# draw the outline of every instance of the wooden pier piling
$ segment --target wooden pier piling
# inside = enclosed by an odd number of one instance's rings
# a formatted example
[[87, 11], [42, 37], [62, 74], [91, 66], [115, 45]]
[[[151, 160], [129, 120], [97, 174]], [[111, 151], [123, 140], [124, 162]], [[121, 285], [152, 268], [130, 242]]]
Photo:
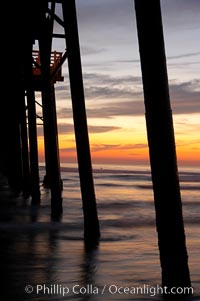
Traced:
[[82, 72], [81, 65], [81, 61], [79, 41], [77, 20], [75, 0], [70, 1], [63, 1], [62, 5], [64, 21], [64, 28], [65, 32], [68, 57], [68, 62], [70, 83], [71, 91], [73, 114], [75, 133], [78, 162], [83, 205], [84, 221], [84, 231], [85, 239], [92, 240], [98, 239], [100, 235], [99, 224], [97, 212], [92, 170], [89, 139], [85, 103]]
[[176, 287], [191, 287], [188, 265], [188, 258], [186, 246], [179, 181], [177, 165], [176, 150], [171, 107], [170, 102], [168, 80], [163, 32], [160, 0], [149, 1], [143, 0], [135, 0], [135, 4], [137, 25], [143, 82], [147, 130], [151, 168], [155, 203], [158, 238], [162, 271], [162, 283], [169, 288]]

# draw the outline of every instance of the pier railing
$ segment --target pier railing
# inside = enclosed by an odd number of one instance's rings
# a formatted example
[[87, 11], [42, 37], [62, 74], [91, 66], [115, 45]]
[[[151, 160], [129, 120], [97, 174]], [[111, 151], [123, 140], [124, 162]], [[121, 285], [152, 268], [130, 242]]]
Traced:
[[[53, 80], [54, 83], [58, 81], [64, 81], [64, 77], [62, 75], [62, 70], [60, 62], [62, 61], [62, 52], [53, 51], [52, 53], [51, 51], [50, 62], [50, 68], [51, 74], [55, 73]], [[33, 76], [38, 79], [42, 75], [41, 70], [40, 51], [38, 50], [34, 50], [32, 51], [33, 65]], [[58, 68], [59, 66], [60, 64], [60, 68]], [[54, 71], [57, 70], [56, 72]]]

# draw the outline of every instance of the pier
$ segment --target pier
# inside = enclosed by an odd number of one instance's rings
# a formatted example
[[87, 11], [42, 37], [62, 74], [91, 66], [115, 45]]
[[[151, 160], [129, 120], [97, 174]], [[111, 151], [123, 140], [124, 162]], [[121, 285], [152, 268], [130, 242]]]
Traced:
[[[62, 65], [67, 60], [68, 62], [73, 113], [81, 191], [82, 195], [84, 218], [84, 233], [85, 239], [95, 240], [99, 238], [100, 234], [93, 179], [85, 102], [80, 51], [75, 1], [30, 1], [27, 5], [19, 1], [13, 7], [14, 14], [11, 24], [9, 36], [11, 44], [14, 37], [18, 38], [18, 48], [7, 64], [7, 68], [14, 68], [13, 88], [8, 99], [4, 100], [1, 107], [3, 115], [9, 118], [9, 128], [2, 125], [4, 142], [1, 154], [2, 160], [2, 170], [7, 175], [10, 186], [17, 193], [23, 192], [25, 198], [31, 195], [32, 205], [40, 204], [39, 170], [37, 132], [37, 123], [43, 126], [45, 154], [45, 163], [46, 173], [43, 184], [51, 190], [51, 209], [52, 218], [57, 220], [61, 217], [63, 208], [62, 203], [62, 182], [60, 168], [55, 90], [55, 83], [64, 81], [62, 74]], [[62, 53], [52, 48], [53, 39], [63, 39], [67, 49]], [[64, 29], [62, 34], [54, 33], [54, 26], [55, 22]], [[56, 4], [61, 6], [63, 18], [56, 15]], [[35, 96], [36, 91], [41, 93], [42, 104], [37, 102]], [[42, 116], [37, 116], [36, 109], [38, 105], [42, 107]], [[39, 49], [33, 48], [36, 43]], [[10, 105], [13, 110], [10, 112]]]
[[[63, 82], [62, 67], [66, 60], [68, 64], [69, 76], [79, 174], [83, 208], [84, 226], [84, 238], [86, 242], [98, 241], [100, 237], [100, 230], [94, 186], [85, 101], [77, 19], [76, 6], [75, 0], [65, 1], [35, 1], [31, 0], [26, 2], [18, 1], [13, 6], [14, 13], [10, 21], [11, 25], [8, 33], [10, 49], [13, 49], [14, 40], [17, 36], [18, 43], [8, 59], [7, 68], [14, 71], [9, 79], [11, 88], [6, 97], [1, 99], [1, 114], [3, 118], [0, 125], [0, 131], [3, 142], [0, 153], [0, 170], [7, 178], [11, 189], [17, 195], [21, 192], [25, 198], [31, 197], [32, 205], [40, 204], [40, 189], [37, 128], [38, 121], [42, 126], [44, 134], [45, 169], [46, 173], [42, 183], [51, 191], [51, 212], [52, 220], [60, 220], [63, 210], [62, 201], [62, 181], [60, 167], [55, 89], [56, 83]], [[146, 115], [146, 121], [156, 216], [156, 222], [162, 272], [162, 285], [170, 287], [182, 287], [191, 286], [189, 271], [182, 210], [176, 153], [176, 148], [167, 72], [161, 8], [159, 0], [150, 1], [142, 0], [135, 0], [136, 19], [142, 74]], [[63, 39], [67, 48], [63, 53], [51, 48], [54, 39]], [[54, 26], [57, 22], [62, 28], [64, 33], [54, 33]], [[61, 7], [63, 18], [56, 14], [56, 7], [59, 3]], [[36, 102], [35, 92], [41, 92], [41, 104]], [[37, 105], [41, 106], [42, 116], [37, 116], [36, 109]], [[38, 50], [33, 47], [37, 42]], [[151, 36], [151, 44], [149, 44], [149, 36]]]

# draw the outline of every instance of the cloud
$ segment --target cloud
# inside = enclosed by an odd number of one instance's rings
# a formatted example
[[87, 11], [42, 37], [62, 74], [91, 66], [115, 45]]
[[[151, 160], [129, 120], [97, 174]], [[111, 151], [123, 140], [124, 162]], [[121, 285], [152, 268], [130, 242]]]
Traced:
[[167, 26], [173, 28], [173, 30], [178, 27], [183, 29], [188, 28], [193, 28], [198, 26], [199, 28], [200, 10], [200, 1], [198, 0], [175, 0], [177, 1], [171, 0], [161, 0], [161, 6], [163, 13], [164, 19], [166, 23]]
[[130, 150], [138, 149], [142, 149], [147, 147], [147, 144], [92, 144], [91, 147], [92, 152], [104, 151], [117, 149], [118, 150], [127, 150], [132, 149]]
[[175, 0], [177, 1], [171, 0], [161, 0], [161, 2], [163, 9], [167, 9], [169, 13], [170, 12], [176, 12], [174, 13], [181, 12], [199, 14], [200, 7], [200, 3], [199, 0], [189, 0], [191, 1], [185, 0]]
[[[198, 56], [200, 56], [200, 52], [198, 50], [197, 52], [185, 53], [184, 53], [177, 55], [167, 56], [167, 61], [170, 61], [175, 59], [192, 58]], [[120, 59], [117, 61], [113, 61], [113, 63], [118, 64], [125, 63], [129, 64], [134, 63], [140, 64], [140, 59], [128, 58], [130, 59]], [[187, 62], [189, 63], [187, 64], [191, 64], [193, 63], [191, 62]], [[182, 64], [185, 64], [185, 62], [182, 62]], [[195, 64], [197, 63], [195, 62], [193, 62]]]
[[100, 85], [118, 86], [124, 84], [128, 85], [131, 84], [138, 83], [136, 84], [141, 84], [141, 77], [137, 76], [128, 75], [121, 77], [123, 76], [117, 76], [115, 77], [110, 75], [97, 73], [84, 73], [83, 76], [85, 81], [86, 81], [91, 84], [92, 83], [94, 83]]
[[[141, 95], [142, 83], [141, 77], [133, 76], [127, 76], [115, 77], [104, 74], [92, 73], [83, 73], [84, 88], [86, 99], [87, 100], [104, 99], [102, 100], [111, 99], [129, 99], [137, 95]], [[65, 98], [70, 98], [70, 89], [69, 82], [60, 84], [56, 87], [56, 92], [59, 99]]]
[[81, 55], [85, 56], [90, 55], [94, 55], [105, 52], [106, 50], [106, 48], [96, 48], [89, 46], [84, 45], [82, 46], [81, 47]]
[[172, 107], [174, 113], [177, 114], [187, 114], [196, 113], [200, 112], [200, 108], [199, 104], [200, 98], [199, 99], [200, 91], [200, 81], [198, 80], [194, 80], [192, 81], [180, 83], [172, 82], [170, 84], [170, 91]]
[[76, 149], [75, 145], [74, 147], [62, 148], [61, 147], [59, 151], [60, 153], [65, 152], [74, 152]]
[[113, 126], [96, 126], [90, 125], [88, 126], [89, 132], [89, 133], [94, 134], [99, 133], [103, 133], [112, 131], [121, 129], [121, 127]]
[[[84, 76], [84, 81], [86, 104], [87, 113], [89, 118], [111, 118], [117, 116], [125, 116], [144, 115], [145, 111], [143, 97], [142, 80], [140, 77], [126, 76], [117, 77], [94, 73], [86, 73]], [[172, 109], [174, 114], [188, 114], [200, 112], [199, 100], [200, 90], [200, 80], [193, 80], [185, 82], [179, 82], [172, 79], [169, 84]], [[58, 88], [58, 98], [70, 98], [68, 85], [64, 86], [64, 84]], [[58, 118], [68, 118], [72, 117], [71, 109], [63, 108], [58, 109]]]
[[108, 0], [110, 1], [104, 0], [99, 1], [97, 0], [89, 0], [81, 1], [83, 0], [78, 0], [76, 1], [77, 5], [77, 11], [79, 20], [81, 24], [84, 23], [84, 24], [97, 23], [101, 24], [103, 28], [104, 27], [106, 26], [114, 20], [120, 20], [130, 14], [130, 10], [134, 11], [134, 8], [132, 0]]
[[[112, 131], [121, 129], [120, 127], [114, 126], [102, 126], [88, 125], [88, 130], [90, 134], [104, 133]], [[73, 134], [74, 132], [74, 128], [73, 124], [65, 123], [58, 123], [58, 129], [59, 135], [68, 134]], [[37, 130], [38, 137], [44, 136], [43, 135], [43, 129], [40, 125]]]
[[[96, 0], [76, 0], [77, 6], [78, 18], [80, 26], [80, 31], [84, 32], [86, 28], [89, 28], [97, 32], [97, 28], [100, 32], [105, 30], [106, 28], [109, 32], [112, 28], [110, 27], [115, 25], [118, 29], [125, 27], [126, 29], [128, 24], [132, 19], [132, 26], [135, 27], [135, 17], [134, 0], [100, 0], [102, 1]], [[184, 28], [189, 27], [199, 26], [200, 14], [200, 0], [161, 0], [161, 6], [164, 18], [167, 24], [166, 25], [174, 29], [174, 27]]]
[[[193, 141], [191, 142], [187, 142], [180, 140], [177, 139], [176, 145], [179, 147], [183, 147], [187, 146], [198, 145], [196, 144], [200, 145], [200, 140]], [[198, 148], [200, 148], [199, 146]]]
[[[73, 131], [74, 129], [72, 124], [62, 123], [58, 123], [58, 130], [59, 134], [69, 134], [73, 133]], [[37, 133], [38, 137], [44, 136], [43, 135], [43, 127], [41, 126], [40, 125], [37, 129]]]
[[[132, 23], [134, 27], [135, 25], [134, 19], [135, 17], [134, 1], [130, 0], [100, 0], [87, 0], [83, 1], [81, 0], [77, 0], [78, 19], [80, 23], [80, 31], [83, 25], [83, 30], [87, 27], [93, 25], [92, 29], [98, 26], [104, 29], [107, 27], [107, 30], [110, 30], [109, 24], [115, 25], [117, 28], [125, 26], [131, 17], [133, 21]], [[199, 25], [200, 15], [200, 0], [161, 0], [161, 8], [166, 21], [169, 26], [173, 27], [175, 25], [180, 27]]]
[[172, 56], [168, 56], [167, 60], [168, 58], [168, 60], [175, 59], [186, 58], [191, 57], [200, 56], [200, 52], [198, 51], [199, 52], [186, 53]]
[[[99, 106], [95, 108], [87, 108], [87, 114], [88, 118], [112, 118], [116, 116], [133, 116], [144, 115], [144, 105], [142, 101], [127, 101], [123, 102], [110, 102], [106, 104]], [[59, 118], [70, 118], [71, 116], [71, 111], [66, 108], [62, 108], [58, 110], [58, 114]]]

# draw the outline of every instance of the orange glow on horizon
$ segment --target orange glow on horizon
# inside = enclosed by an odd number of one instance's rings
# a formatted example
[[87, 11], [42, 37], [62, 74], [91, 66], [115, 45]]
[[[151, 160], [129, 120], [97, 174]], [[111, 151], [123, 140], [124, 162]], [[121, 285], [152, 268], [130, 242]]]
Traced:
[[[90, 139], [90, 145], [92, 162], [102, 164], [107, 163], [126, 164], [149, 163], [149, 153], [147, 139], [146, 128], [143, 116], [136, 116], [133, 123], [131, 118], [121, 118], [114, 120], [114, 126], [118, 126], [119, 128], [108, 131], [93, 132], [89, 133]], [[175, 134], [177, 157], [178, 162], [182, 165], [194, 166], [200, 163], [200, 158], [199, 153], [200, 153], [199, 130], [198, 126], [199, 114], [194, 115], [176, 115], [174, 119], [175, 127]], [[74, 133], [67, 134], [59, 134], [59, 150], [61, 163], [64, 162], [71, 162], [73, 163], [77, 161]], [[43, 138], [41, 135], [38, 139], [39, 160], [44, 162], [44, 143]], [[106, 124], [106, 119], [103, 126], [111, 126], [111, 124]], [[99, 119], [97, 125], [101, 128]]]
[[[121, 150], [115, 149], [105, 150], [93, 151], [91, 146], [91, 154], [92, 162], [97, 163], [104, 164], [149, 164], [149, 155], [148, 148], [145, 148], [134, 151], [134, 150], [127, 149]], [[179, 147], [177, 149], [177, 159], [179, 164], [184, 165], [189, 165], [194, 166], [200, 163], [199, 152], [199, 148], [191, 150]], [[75, 146], [71, 147], [70, 146], [69, 150], [60, 148], [59, 153], [60, 151], [60, 159], [61, 163], [69, 162], [73, 163], [77, 161], [77, 158]], [[44, 149], [43, 145], [39, 142], [39, 157], [40, 161], [44, 162]]]

